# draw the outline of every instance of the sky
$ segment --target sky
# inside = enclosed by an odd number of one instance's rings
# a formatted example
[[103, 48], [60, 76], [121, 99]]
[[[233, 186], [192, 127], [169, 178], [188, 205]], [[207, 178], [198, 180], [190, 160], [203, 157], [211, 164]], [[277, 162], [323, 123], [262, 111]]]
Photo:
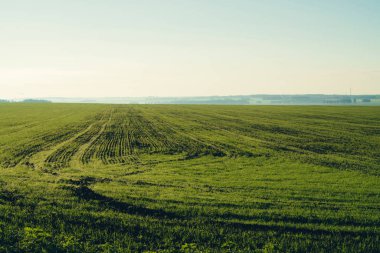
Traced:
[[129, 97], [152, 96], [201, 96], [224, 95], [274, 94], [349, 94], [351, 88], [353, 94], [380, 94], [380, 0], [374, 0], [225, 0], [18, 0], [4, 1], [0, 2], [0, 98], [75, 97]]

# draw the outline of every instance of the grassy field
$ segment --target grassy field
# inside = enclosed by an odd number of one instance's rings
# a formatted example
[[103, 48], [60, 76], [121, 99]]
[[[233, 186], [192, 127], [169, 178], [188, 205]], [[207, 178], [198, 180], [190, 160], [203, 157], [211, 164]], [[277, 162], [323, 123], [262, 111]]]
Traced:
[[34, 104], [12, 103], [0, 105], [0, 252], [267, 252], [380, 252], [380, 107], [272, 106], [124, 105]]

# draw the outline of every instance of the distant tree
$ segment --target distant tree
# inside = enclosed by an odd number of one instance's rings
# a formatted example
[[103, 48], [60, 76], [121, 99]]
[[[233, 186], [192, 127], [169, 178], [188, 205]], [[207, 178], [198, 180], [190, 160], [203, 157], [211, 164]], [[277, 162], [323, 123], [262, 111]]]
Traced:
[[22, 101], [20, 102], [27, 103], [51, 103], [51, 101], [39, 99], [25, 99]]

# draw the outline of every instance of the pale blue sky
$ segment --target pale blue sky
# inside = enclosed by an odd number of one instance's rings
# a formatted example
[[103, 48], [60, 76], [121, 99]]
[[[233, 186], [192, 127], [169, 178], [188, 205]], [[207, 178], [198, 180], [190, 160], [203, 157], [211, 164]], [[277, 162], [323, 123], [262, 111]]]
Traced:
[[0, 98], [68, 96], [72, 97], [123, 96], [170, 96], [227, 95], [269, 93], [275, 94], [330, 93], [348, 94], [350, 87], [354, 94], [380, 94], [380, 0], [321, 0], [317, 1], [295, 0], [260, 1], [250, 0], [137, 0], [133, 1], [105, 0], [5, 0], [0, 2]]

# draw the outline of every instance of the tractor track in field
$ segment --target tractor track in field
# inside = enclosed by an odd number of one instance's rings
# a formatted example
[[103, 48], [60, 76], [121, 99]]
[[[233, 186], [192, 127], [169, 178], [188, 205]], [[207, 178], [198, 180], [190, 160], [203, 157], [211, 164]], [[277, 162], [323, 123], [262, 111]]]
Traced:
[[103, 115], [101, 118], [90, 123], [85, 129], [81, 130], [74, 135], [70, 138], [66, 139], [35, 154], [30, 157], [23, 160], [20, 163], [32, 168], [37, 168], [41, 169], [46, 168], [61, 168], [70, 165], [73, 159], [77, 152], [81, 150], [81, 146], [86, 144], [88, 139], [92, 138], [93, 134], [99, 126], [96, 123], [101, 122], [104, 117]]
[[[50, 148], [46, 150], [44, 150], [35, 154], [26, 161], [30, 165], [36, 168], [41, 168], [45, 167], [47, 159], [52, 156], [55, 152], [76, 139], [87, 132], [93, 127], [94, 123], [92, 123], [85, 129], [81, 131], [72, 137], [57, 144]], [[26, 162], [24, 161], [23, 161], [19, 163]]]
[[[86, 143], [79, 147], [78, 151], [74, 154], [71, 161], [71, 165], [76, 165], [72, 163], [74, 163], [78, 161], [82, 162], [80, 163], [85, 163], [85, 156], [86, 152], [93, 144], [99, 137], [104, 131], [107, 125], [111, 122], [112, 116], [112, 110], [109, 114], [108, 120], [103, 124], [102, 125], [98, 133], [91, 138], [89, 142]], [[103, 119], [102, 117], [101, 121]], [[89, 157], [90, 159], [92, 158], [90, 157]]]

